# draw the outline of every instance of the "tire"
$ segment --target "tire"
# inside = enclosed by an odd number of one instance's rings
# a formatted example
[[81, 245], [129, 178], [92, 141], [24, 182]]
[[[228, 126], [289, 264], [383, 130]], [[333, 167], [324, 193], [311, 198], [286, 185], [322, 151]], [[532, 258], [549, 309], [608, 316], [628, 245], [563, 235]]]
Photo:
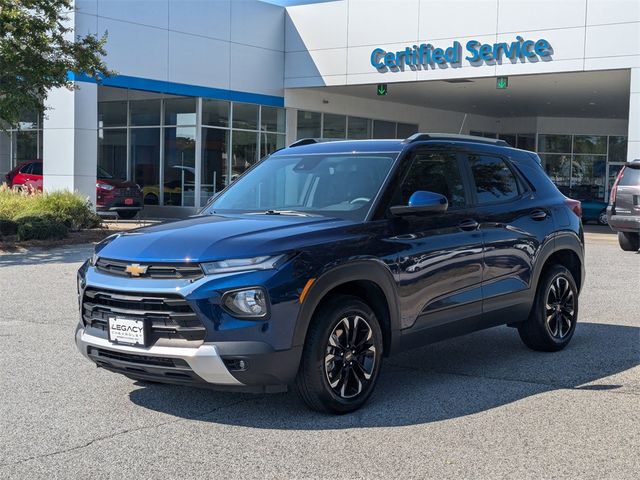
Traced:
[[118, 210], [117, 212], [118, 218], [125, 220], [129, 220], [134, 218], [138, 214], [138, 210]]
[[640, 234], [632, 232], [618, 232], [618, 241], [620, 246], [623, 251], [636, 251], [640, 249]]
[[159, 204], [159, 200], [157, 195], [153, 194], [146, 194], [144, 198], [144, 204], [147, 205], [157, 205]]
[[608, 221], [607, 216], [606, 209], [603, 209], [599, 214], [597, 219], [597, 223], [600, 225], [604, 225], [604, 226], [608, 225]]
[[521, 339], [526, 346], [533, 350], [551, 352], [560, 350], [566, 347], [574, 334], [578, 317], [578, 290], [574, 279], [570, 271], [562, 265], [555, 264], [545, 271], [539, 281], [533, 306], [528, 319], [517, 328]]
[[[295, 386], [300, 397], [310, 409], [321, 412], [337, 414], [344, 414], [357, 410], [367, 401], [375, 386], [382, 365], [383, 347], [383, 337], [379, 322], [371, 308], [357, 297], [344, 295], [332, 296], [323, 303], [313, 316], [307, 335]], [[348, 338], [349, 332], [357, 332], [355, 338]], [[352, 348], [354, 343], [361, 346]]]

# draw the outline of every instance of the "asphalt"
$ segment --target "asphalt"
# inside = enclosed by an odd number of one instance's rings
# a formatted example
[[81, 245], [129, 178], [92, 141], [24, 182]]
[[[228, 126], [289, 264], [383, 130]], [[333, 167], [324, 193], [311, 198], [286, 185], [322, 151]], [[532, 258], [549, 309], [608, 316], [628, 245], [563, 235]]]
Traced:
[[364, 409], [339, 418], [306, 411], [294, 393], [267, 395], [228, 394], [175, 386], [141, 384], [94, 367], [76, 351], [72, 335], [78, 317], [74, 271], [90, 253], [91, 246], [75, 246], [46, 251], [0, 255], [0, 479], [113, 478], [404, 478], [549, 478], [612, 479], [639, 478], [640, 454], [640, 255], [621, 251], [607, 229], [596, 229], [587, 236], [587, 281], [581, 296], [579, 327], [568, 349], [554, 354], [531, 352], [522, 345], [514, 329], [499, 327], [388, 358], [375, 393]]

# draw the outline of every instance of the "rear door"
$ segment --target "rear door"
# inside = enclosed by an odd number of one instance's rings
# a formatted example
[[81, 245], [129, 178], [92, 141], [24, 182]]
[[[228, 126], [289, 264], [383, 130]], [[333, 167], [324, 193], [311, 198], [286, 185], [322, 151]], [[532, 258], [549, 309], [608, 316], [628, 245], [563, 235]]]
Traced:
[[415, 336], [416, 343], [433, 341], [450, 335], [453, 322], [458, 324], [453, 328], [462, 332], [476, 329], [481, 319], [482, 239], [475, 220], [475, 214], [469, 203], [469, 184], [463, 173], [460, 156], [454, 151], [424, 149], [415, 152], [406, 175], [391, 202], [396, 205], [406, 205], [410, 196], [417, 191], [430, 191], [444, 195], [448, 199], [449, 207], [445, 213], [428, 213], [392, 218], [392, 237], [387, 240], [396, 244], [400, 252], [397, 273], [398, 290], [401, 307], [403, 328], [412, 327], [411, 333], [422, 331], [424, 335]]
[[532, 283], [534, 262], [545, 239], [553, 234], [554, 228], [551, 209], [546, 207], [543, 199], [538, 199], [521, 175], [508, 159], [490, 151], [465, 153], [466, 163], [473, 180], [473, 197], [484, 245], [484, 257], [482, 291], [483, 297], [483, 327], [497, 325], [524, 318], [528, 314], [535, 287]]

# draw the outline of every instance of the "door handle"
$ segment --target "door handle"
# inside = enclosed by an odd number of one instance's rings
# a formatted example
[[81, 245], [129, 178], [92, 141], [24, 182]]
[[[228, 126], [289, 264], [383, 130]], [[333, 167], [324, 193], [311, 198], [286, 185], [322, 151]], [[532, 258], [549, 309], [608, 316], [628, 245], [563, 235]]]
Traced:
[[459, 224], [459, 228], [466, 231], [472, 231], [478, 229], [479, 225], [478, 221], [473, 220], [469, 219], [471, 220], [466, 220]]
[[531, 218], [538, 221], [543, 220], [548, 216], [546, 212], [542, 210], [535, 210], [530, 214], [530, 218]]

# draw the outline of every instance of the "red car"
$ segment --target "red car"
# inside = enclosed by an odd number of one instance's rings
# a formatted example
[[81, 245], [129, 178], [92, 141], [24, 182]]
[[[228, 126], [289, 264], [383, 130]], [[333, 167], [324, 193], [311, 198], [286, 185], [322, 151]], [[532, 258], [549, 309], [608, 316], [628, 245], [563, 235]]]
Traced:
[[[98, 166], [96, 189], [97, 187], [96, 204], [96, 210], [100, 212], [115, 211], [120, 219], [133, 219], [143, 207], [142, 192], [141, 188], [133, 182], [116, 179], [102, 168]], [[8, 187], [30, 187], [42, 191], [43, 185], [43, 175], [42, 160], [30, 160], [14, 168], [5, 176]]]

